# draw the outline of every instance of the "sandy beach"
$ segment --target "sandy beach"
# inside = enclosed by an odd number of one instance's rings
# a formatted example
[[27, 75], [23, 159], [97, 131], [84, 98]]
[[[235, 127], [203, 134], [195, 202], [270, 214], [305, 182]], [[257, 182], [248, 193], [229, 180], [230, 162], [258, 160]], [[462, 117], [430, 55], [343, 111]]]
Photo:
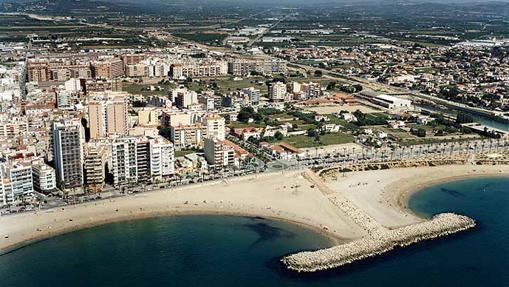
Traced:
[[344, 175], [337, 175], [337, 179], [330, 179], [325, 182], [333, 189], [340, 192], [383, 225], [390, 228], [403, 226], [423, 221], [423, 219], [413, 214], [407, 207], [408, 198], [414, 193], [423, 189], [426, 187], [443, 182], [485, 176], [509, 176], [509, 166], [467, 165], [451, 165], [447, 166], [402, 168], [346, 173]]
[[509, 166], [483, 166], [466, 165], [458, 166], [423, 167], [347, 173], [325, 181], [331, 191], [327, 194], [305, 175], [303, 171], [297, 171], [248, 176], [231, 180], [157, 191], [60, 208], [0, 217], [0, 254], [38, 240], [79, 229], [110, 222], [148, 217], [183, 214], [218, 214], [256, 216], [283, 220], [303, 225], [321, 232], [337, 241], [353, 240], [365, 236], [365, 231], [331, 202], [330, 197], [338, 193], [347, 198], [382, 225], [391, 228], [404, 226], [424, 221], [405, 209], [406, 198], [412, 193], [421, 189], [428, 185], [450, 180], [479, 176], [509, 176]]

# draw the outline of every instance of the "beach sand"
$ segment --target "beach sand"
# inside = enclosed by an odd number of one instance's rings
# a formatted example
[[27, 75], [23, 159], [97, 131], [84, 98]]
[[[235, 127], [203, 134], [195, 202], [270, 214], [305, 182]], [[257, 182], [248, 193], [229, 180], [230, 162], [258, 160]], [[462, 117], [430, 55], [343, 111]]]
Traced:
[[364, 233], [347, 217], [342, 216], [321, 192], [303, 177], [300, 172], [293, 171], [285, 173], [265, 174], [240, 178], [208, 184], [188, 186], [176, 189], [161, 190], [105, 200], [35, 212], [0, 216], [0, 252], [4, 253], [23, 244], [82, 228], [115, 221], [139, 218], [179, 214], [225, 214], [255, 216], [286, 220], [312, 228], [323, 233], [333, 240], [347, 240], [360, 237]]
[[[231, 180], [150, 192], [105, 200], [35, 212], [0, 216], [0, 254], [32, 242], [67, 232], [96, 225], [117, 221], [158, 216], [185, 214], [218, 214], [256, 216], [283, 220], [306, 226], [321, 232], [338, 243], [363, 237], [366, 233], [335, 206], [331, 202], [328, 197], [335, 195], [321, 192], [317, 186], [303, 176], [303, 171], [292, 171], [248, 176]], [[335, 192], [341, 193], [384, 226], [391, 228], [424, 221], [405, 209], [406, 198], [410, 193], [421, 189], [428, 185], [444, 181], [466, 177], [479, 176], [509, 175], [509, 166], [480, 166], [466, 165], [396, 169], [348, 173], [343, 177], [339, 174], [336, 180], [327, 181], [327, 185]]]
[[413, 214], [407, 207], [407, 202], [410, 195], [429, 186], [443, 182], [463, 179], [466, 178], [488, 176], [509, 176], [509, 166], [452, 165], [452, 166], [421, 167], [403, 168], [345, 173], [344, 175], [338, 174], [336, 179], [328, 180], [327, 183], [332, 189], [341, 193], [375, 219], [385, 227], [394, 228], [416, 223], [425, 220]]

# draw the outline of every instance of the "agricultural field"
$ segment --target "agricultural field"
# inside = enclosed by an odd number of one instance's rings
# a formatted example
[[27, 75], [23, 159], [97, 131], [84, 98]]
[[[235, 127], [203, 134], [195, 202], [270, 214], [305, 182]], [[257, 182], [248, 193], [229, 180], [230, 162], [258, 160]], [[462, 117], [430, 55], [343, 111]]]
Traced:
[[176, 37], [181, 38], [192, 41], [204, 44], [213, 45], [217, 45], [221, 44], [224, 39], [228, 36], [227, 34], [213, 33], [175, 33], [177, 34], [172, 34]]

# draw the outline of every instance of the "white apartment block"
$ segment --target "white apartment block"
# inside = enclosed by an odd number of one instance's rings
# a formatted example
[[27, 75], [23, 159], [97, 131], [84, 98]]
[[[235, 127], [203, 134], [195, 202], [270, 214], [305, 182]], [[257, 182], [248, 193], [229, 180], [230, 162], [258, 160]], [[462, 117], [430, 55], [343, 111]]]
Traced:
[[124, 137], [116, 140], [112, 145], [112, 173], [115, 186], [126, 185], [126, 184], [159, 180], [170, 175], [174, 174], [174, 149], [172, 144], [161, 137], [156, 138], [140, 137]]
[[41, 163], [32, 165], [32, 171], [34, 190], [45, 193], [50, 192], [57, 188], [56, 181], [56, 177], [55, 170], [51, 167], [43, 163]]
[[163, 178], [175, 174], [175, 168], [174, 149], [173, 144], [166, 140], [162, 138], [151, 140], [150, 145], [150, 170], [153, 181], [155, 179], [159, 180]]
[[228, 63], [228, 73], [237, 76], [246, 76], [253, 72], [255, 72], [266, 75], [274, 73], [287, 73], [287, 63], [281, 60], [263, 59], [236, 59]]
[[206, 138], [204, 142], [204, 151], [206, 159], [208, 164], [213, 165], [215, 169], [222, 169], [227, 166], [231, 166], [235, 164], [235, 151], [233, 147], [227, 144], [225, 144], [224, 140], [220, 140], [212, 138]]
[[[19, 197], [29, 195], [33, 193], [33, 186], [32, 167], [30, 163], [24, 162], [18, 162], [8, 161], [0, 166], [3, 184], [6, 188], [4, 191], [4, 197], [10, 197], [15, 199]], [[7, 193], [12, 193], [8, 196]]]
[[225, 139], [225, 119], [221, 116], [217, 114], [209, 114], [204, 118], [203, 123], [205, 127], [205, 130], [207, 137], [223, 140]]
[[184, 125], [170, 126], [170, 139], [173, 143], [176, 149], [182, 149], [200, 147], [203, 143], [203, 139], [206, 134], [206, 130], [204, 126], [200, 124], [194, 124], [190, 125]]
[[284, 101], [286, 98], [287, 93], [286, 90], [286, 86], [284, 83], [280, 82], [275, 82], [275, 83], [270, 84], [268, 89], [269, 97], [272, 101]]
[[171, 65], [170, 72], [173, 79], [189, 78], [212, 77], [225, 76], [228, 71], [228, 63], [221, 61], [208, 61], [210, 62], [194, 63], [187, 63], [175, 64]]
[[175, 103], [177, 107], [183, 109], [199, 103], [198, 99], [198, 95], [196, 92], [189, 90], [186, 88], [179, 87], [170, 91], [170, 95], [171, 101]]
[[197, 120], [198, 116], [197, 114], [190, 111], [186, 111], [184, 112], [176, 110], [166, 110], [168, 111], [163, 111], [161, 115], [161, 124], [164, 126], [168, 126], [189, 125], [194, 124]]

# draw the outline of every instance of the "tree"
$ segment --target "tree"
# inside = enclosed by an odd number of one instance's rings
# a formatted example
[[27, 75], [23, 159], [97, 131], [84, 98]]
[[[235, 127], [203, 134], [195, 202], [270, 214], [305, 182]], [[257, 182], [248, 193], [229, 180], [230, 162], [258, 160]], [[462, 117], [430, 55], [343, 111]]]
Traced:
[[284, 137], [282, 133], [278, 131], [279, 132], [276, 132], [274, 136], [277, 141], [281, 141]]
[[309, 128], [307, 131], [307, 135], [310, 137], [315, 137], [319, 136], [318, 132], [314, 129], [313, 128]]
[[457, 124], [472, 123], [474, 120], [472, 115], [462, 112], [460, 112], [457, 114], [456, 121]]
[[256, 114], [259, 118], [259, 115], [257, 115], [252, 107], [243, 107], [240, 111], [237, 117], [238, 121], [242, 122], [247, 123], [250, 118], [253, 118], [253, 120], [256, 116]]
[[323, 73], [321, 70], [315, 70], [314, 72], [314, 76], [317, 77], [322, 77]]
[[426, 130], [423, 128], [417, 128], [419, 129], [414, 129], [412, 130], [415, 135], [419, 137], [426, 137]]
[[451, 85], [449, 86], [442, 87], [442, 88], [440, 91], [440, 95], [445, 98], [448, 99], [454, 99], [461, 93], [456, 85]]
[[356, 92], [361, 92], [363, 90], [363, 86], [360, 84], [356, 84], [352, 86], [354, 87], [352, 88], [354, 88]]
[[169, 139], [170, 137], [170, 128], [166, 127], [162, 127], [160, 128], [159, 129], [159, 135], [161, 135], [161, 136]]
[[141, 107], [146, 107], [147, 105], [147, 103], [142, 101], [136, 100], [132, 102], [132, 106], [136, 108]]

